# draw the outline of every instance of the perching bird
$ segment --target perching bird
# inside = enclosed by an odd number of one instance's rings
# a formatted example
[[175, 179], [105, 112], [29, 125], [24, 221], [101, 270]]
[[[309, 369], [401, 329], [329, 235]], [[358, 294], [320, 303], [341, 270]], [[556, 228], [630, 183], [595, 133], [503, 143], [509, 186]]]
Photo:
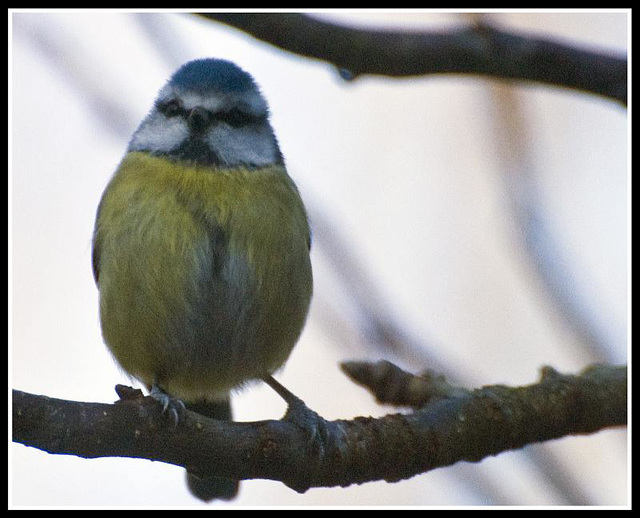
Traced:
[[[231, 419], [229, 391], [252, 379], [274, 380], [269, 376], [285, 363], [304, 326], [312, 293], [312, 275], [310, 259], [310, 231], [303, 202], [285, 168], [284, 161], [268, 117], [268, 106], [252, 77], [231, 62], [218, 59], [199, 59], [183, 65], [160, 91], [152, 109], [132, 136], [126, 153], [104, 193], [98, 209], [93, 241], [93, 272], [100, 294], [100, 318], [104, 340], [120, 366], [174, 412], [182, 400], [188, 408], [216, 419]], [[188, 474], [190, 490], [202, 500], [234, 498], [239, 483], [219, 477], [198, 477]]]

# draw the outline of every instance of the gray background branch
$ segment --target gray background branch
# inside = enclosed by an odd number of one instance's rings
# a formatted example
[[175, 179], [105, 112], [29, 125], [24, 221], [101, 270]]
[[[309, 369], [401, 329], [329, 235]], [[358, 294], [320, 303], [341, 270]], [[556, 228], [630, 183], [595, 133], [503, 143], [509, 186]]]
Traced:
[[576, 89], [610, 98], [626, 105], [627, 95], [627, 58], [577, 47], [549, 39], [509, 32], [485, 23], [479, 23], [456, 30], [436, 32], [417, 32], [359, 29], [330, 23], [300, 14], [202, 13], [203, 18], [224, 23], [287, 51], [334, 64], [344, 76], [353, 79], [364, 74], [400, 77], [434, 74], [470, 74], [525, 81], [532, 81]]

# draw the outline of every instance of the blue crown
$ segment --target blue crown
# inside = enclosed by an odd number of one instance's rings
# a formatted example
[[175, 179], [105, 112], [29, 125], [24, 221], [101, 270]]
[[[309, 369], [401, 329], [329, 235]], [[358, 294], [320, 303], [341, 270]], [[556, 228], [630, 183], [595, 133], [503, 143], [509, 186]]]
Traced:
[[175, 72], [168, 83], [172, 85], [189, 90], [205, 93], [215, 91], [240, 92], [256, 88], [255, 82], [249, 74], [230, 61], [220, 59], [208, 58], [188, 62]]

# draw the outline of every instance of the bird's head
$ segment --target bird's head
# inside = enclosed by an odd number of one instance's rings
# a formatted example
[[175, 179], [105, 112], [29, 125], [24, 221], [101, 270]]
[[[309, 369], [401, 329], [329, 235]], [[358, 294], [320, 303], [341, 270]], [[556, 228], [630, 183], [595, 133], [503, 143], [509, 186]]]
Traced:
[[253, 168], [283, 163], [282, 155], [269, 120], [268, 106], [253, 78], [233, 63], [225, 60], [208, 58], [190, 61], [177, 70], [159, 93], [152, 109], [133, 135], [128, 150], [145, 152], [188, 164], [222, 168], [246, 167]]

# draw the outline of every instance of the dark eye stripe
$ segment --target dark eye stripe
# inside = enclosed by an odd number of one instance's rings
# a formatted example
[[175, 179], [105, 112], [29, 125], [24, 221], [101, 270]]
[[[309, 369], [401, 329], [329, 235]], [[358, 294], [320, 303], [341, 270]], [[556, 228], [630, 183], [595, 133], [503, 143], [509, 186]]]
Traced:
[[259, 123], [263, 121], [263, 118], [248, 113], [236, 108], [229, 109], [231, 110], [217, 112], [214, 117], [220, 121], [228, 124], [233, 127], [240, 127]]

